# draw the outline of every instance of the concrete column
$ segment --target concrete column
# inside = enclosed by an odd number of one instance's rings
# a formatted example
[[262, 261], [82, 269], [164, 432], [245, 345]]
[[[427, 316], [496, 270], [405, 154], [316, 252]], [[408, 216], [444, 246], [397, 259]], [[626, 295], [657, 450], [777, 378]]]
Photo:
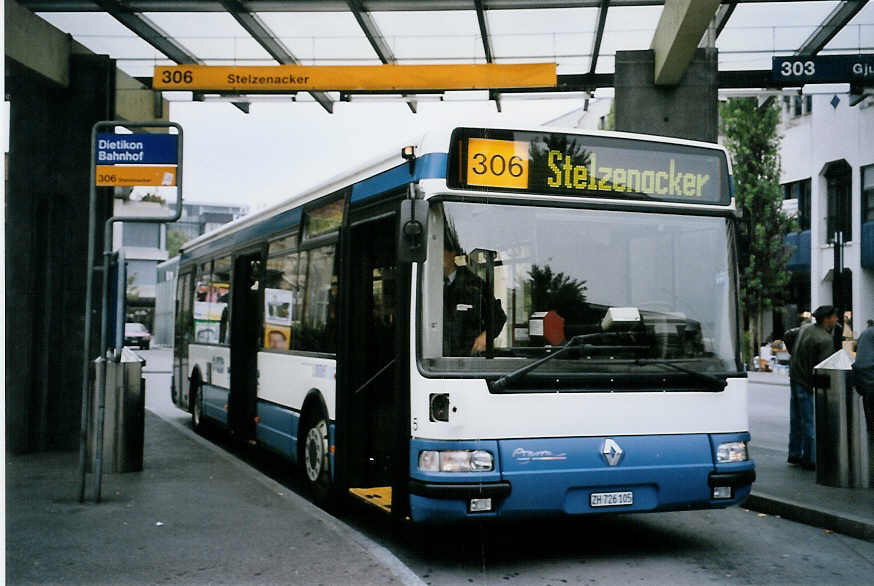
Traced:
[[615, 61], [615, 129], [621, 131], [658, 135], [712, 142], [716, 142], [718, 134], [718, 74], [717, 51], [712, 49], [699, 48], [676, 86], [656, 86], [654, 82], [655, 57], [653, 50], [631, 51], [617, 51]]
[[[90, 133], [93, 122], [113, 118], [115, 63], [104, 55], [70, 55], [69, 88], [59, 87], [32, 71], [7, 59], [7, 93], [10, 97], [10, 145], [6, 202], [6, 420], [8, 449], [14, 452], [73, 448], [78, 445], [85, 294], [90, 168]], [[98, 211], [98, 237], [102, 237], [102, 223], [110, 214], [111, 192], [104, 191]], [[99, 307], [99, 279], [95, 279], [95, 307]]]

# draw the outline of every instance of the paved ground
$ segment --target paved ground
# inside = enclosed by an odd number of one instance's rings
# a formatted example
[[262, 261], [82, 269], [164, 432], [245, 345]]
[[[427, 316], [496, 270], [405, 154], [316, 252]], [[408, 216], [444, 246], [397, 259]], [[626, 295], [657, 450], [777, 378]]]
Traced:
[[[209, 442], [190, 431], [189, 416], [174, 407], [169, 398], [169, 352], [148, 351], [145, 467], [140, 474], [107, 475], [104, 484], [105, 503], [98, 506], [76, 502], [76, 454], [40, 454], [7, 458], [7, 583], [226, 583], [361, 584], [412, 583], [447, 584], [663, 583], [668, 584], [737, 583], [869, 584], [874, 571], [874, 540], [867, 541], [739, 507], [723, 510], [601, 517], [575, 520], [393, 531], [383, 518], [353, 507], [338, 520], [299, 497], [296, 479], [284, 463], [234, 452], [218, 437]], [[788, 397], [781, 380], [752, 378], [750, 403], [754, 454], [758, 465], [757, 508], [779, 503], [821, 515], [807, 521], [822, 526], [837, 522], [842, 531], [855, 519], [862, 530], [874, 523], [874, 491], [842, 490], [815, 485], [815, 474], [785, 465]]]
[[421, 583], [394, 555], [353, 528], [322, 511], [284, 485], [273, 480], [189, 430], [146, 411], [143, 472], [104, 475], [102, 504], [78, 503], [78, 454], [74, 452], [6, 456], [6, 581], [10, 584], [47, 583], [84, 584], [281, 584], [417, 584]]

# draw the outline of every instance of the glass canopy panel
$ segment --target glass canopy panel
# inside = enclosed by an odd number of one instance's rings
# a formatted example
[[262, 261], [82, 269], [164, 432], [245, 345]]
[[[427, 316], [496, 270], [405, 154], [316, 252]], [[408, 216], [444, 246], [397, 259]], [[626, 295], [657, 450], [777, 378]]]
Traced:
[[727, 24], [718, 38], [716, 45], [719, 50], [719, 68], [725, 70], [770, 69], [773, 56], [793, 54], [827, 17], [839, 2], [776, 2], [760, 4], [738, 4]]
[[600, 54], [596, 68], [596, 73], [608, 73], [614, 71], [615, 55], [616, 51], [633, 50], [649, 50], [663, 7], [659, 6], [641, 6], [639, 7], [612, 7], [608, 10], [604, 36], [602, 40]]
[[418, 11], [416, 12], [375, 12], [371, 14], [399, 63], [416, 64], [441, 63], [485, 63], [485, 54], [475, 11]]
[[583, 73], [588, 70], [589, 58], [594, 37], [596, 9], [589, 8], [563, 9], [493, 10], [487, 12], [492, 40], [493, 51], [497, 62], [556, 62], [559, 74]]
[[72, 35], [74, 39], [96, 54], [107, 54], [116, 59], [167, 59], [162, 53], [137, 36], [130, 30], [108, 14], [100, 12], [78, 13], [46, 12], [37, 15], [65, 33]]
[[381, 63], [378, 57], [351, 12], [296, 12], [292, 13], [270, 12], [257, 13], [260, 18], [302, 64], [309, 65], [364, 65]]
[[165, 55], [137, 36], [130, 30], [108, 14], [100, 12], [74, 13], [49, 12], [36, 14], [57, 28], [70, 35], [78, 42], [96, 54], [106, 54], [117, 61], [117, 66], [129, 76], [152, 76], [154, 65], [164, 65], [173, 64]]
[[148, 13], [144, 15], [166, 32], [193, 55], [207, 62], [220, 60], [232, 63], [237, 60], [260, 60], [266, 63], [274, 63], [271, 57], [230, 14], [226, 13]]
[[825, 46], [824, 51], [833, 51], [841, 53], [849, 53], [859, 51], [874, 51], [874, 3], [869, 3], [856, 14], [842, 30]]

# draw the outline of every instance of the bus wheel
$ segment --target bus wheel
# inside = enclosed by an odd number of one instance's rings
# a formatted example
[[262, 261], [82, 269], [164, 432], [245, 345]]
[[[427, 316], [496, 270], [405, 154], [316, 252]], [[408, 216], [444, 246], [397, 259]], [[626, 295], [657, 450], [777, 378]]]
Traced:
[[192, 391], [188, 400], [192, 401], [192, 407], [191, 411], [192, 417], [192, 427], [196, 433], [202, 434], [204, 432], [203, 407], [202, 392], [199, 384], [192, 385]]
[[328, 449], [328, 429], [326, 419], [319, 414], [308, 418], [304, 428], [303, 465], [304, 479], [316, 503], [323, 505], [327, 504], [330, 492], [330, 475]]

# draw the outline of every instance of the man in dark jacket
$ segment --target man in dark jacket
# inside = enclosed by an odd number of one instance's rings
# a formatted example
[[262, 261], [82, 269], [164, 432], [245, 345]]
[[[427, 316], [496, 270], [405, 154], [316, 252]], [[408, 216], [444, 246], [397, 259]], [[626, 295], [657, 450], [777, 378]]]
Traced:
[[[443, 351], [445, 356], [471, 356], [485, 352], [488, 334], [493, 340], [502, 330], [506, 321], [506, 315], [501, 306], [500, 300], [494, 298], [493, 292], [487, 290], [485, 282], [464, 266], [456, 266], [455, 258], [462, 252], [455, 242], [454, 234], [450, 235], [448, 229], [444, 247], [443, 267], [444, 271]], [[491, 332], [487, 332], [490, 303], [493, 307], [493, 327]]]
[[[859, 337], [856, 357], [853, 367], [853, 374], [855, 389], [862, 395], [869, 437], [874, 437], [874, 325], [869, 325]], [[874, 454], [869, 455], [874, 459]]]
[[837, 320], [837, 314], [834, 306], [820, 306], [813, 313], [816, 322], [801, 329], [792, 352], [790, 364], [790, 429], [788, 463], [799, 464], [806, 469], [815, 469], [815, 428], [813, 403], [814, 367], [833, 353], [833, 343], [831, 332]]

